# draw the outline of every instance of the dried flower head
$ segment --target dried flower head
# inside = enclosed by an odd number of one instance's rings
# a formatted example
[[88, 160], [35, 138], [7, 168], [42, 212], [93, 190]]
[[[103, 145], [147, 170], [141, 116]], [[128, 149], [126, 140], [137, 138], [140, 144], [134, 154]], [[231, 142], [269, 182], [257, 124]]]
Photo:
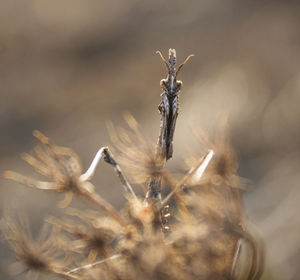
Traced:
[[112, 243], [117, 236], [119, 236], [122, 231], [120, 225], [110, 218], [105, 216], [99, 216], [99, 213], [95, 211], [85, 211], [83, 212], [73, 208], [66, 210], [66, 213], [73, 218], [58, 219], [54, 217], [49, 218], [46, 220], [64, 233], [68, 233], [73, 239], [69, 239], [69, 248], [82, 256], [88, 255], [86, 262], [90, 263], [95, 261], [98, 258], [105, 258], [111, 255], [112, 249]]
[[34, 136], [44, 145], [35, 147], [36, 157], [30, 155], [25, 152], [22, 156], [23, 159], [34, 168], [37, 172], [50, 179], [52, 181], [40, 181], [20, 174], [12, 171], [7, 171], [4, 173], [4, 177], [17, 181], [25, 185], [39, 189], [60, 192], [62, 192], [66, 194], [65, 201], [60, 205], [63, 207], [67, 206], [71, 201], [74, 193], [79, 194], [81, 193], [82, 188], [91, 188], [90, 184], [86, 185], [79, 178], [82, 172], [82, 169], [80, 161], [78, 157], [71, 149], [63, 147], [57, 146], [50, 141], [49, 138], [38, 131], [34, 131]]
[[[39, 276], [36, 274], [32, 275], [27, 273], [31, 271], [53, 274], [57, 276], [62, 276], [67, 279], [78, 279], [74, 276], [69, 276], [64, 273], [64, 270], [72, 261], [57, 240], [56, 234], [54, 230], [50, 231], [45, 226], [41, 231], [39, 237], [35, 242], [29, 230], [28, 223], [24, 218], [6, 218], [2, 220], [2, 231], [4, 236], [14, 251], [17, 258], [21, 263], [18, 265], [19, 269], [18, 273], [26, 273], [32, 278], [29, 279], [35, 279]], [[16, 268], [17, 264], [13, 266]]]
[[63, 147], [57, 146], [50, 141], [49, 138], [38, 131], [34, 131], [34, 136], [38, 138], [44, 145], [43, 148], [37, 147], [35, 151], [38, 158], [25, 154], [23, 155], [23, 159], [36, 169], [37, 172], [53, 180], [51, 181], [41, 181], [25, 176], [13, 171], [5, 171], [4, 176], [5, 178], [14, 180], [27, 186], [38, 188], [38, 189], [65, 193], [65, 200], [61, 202], [59, 206], [63, 208], [69, 205], [74, 194], [85, 198], [91, 201], [99, 207], [104, 210], [114, 219], [120, 224], [124, 225], [122, 219], [113, 207], [99, 195], [95, 193], [94, 185], [90, 181], [102, 156], [107, 163], [115, 166], [125, 187], [134, 194], [130, 186], [122, 175], [107, 147], [104, 147], [99, 150], [87, 171], [82, 174], [82, 168], [78, 157], [71, 149]]
[[129, 175], [131, 179], [137, 183], [142, 184], [148, 183], [149, 178], [160, 175], [163, 171], [164, 163], [162, 158], [157, 155], [155, 147], [141, 132], [138, 124], [131, 114], [125, 112], [124, 117], [129, 128], [128, 130], [123, 129], [119, 127], [118, 133], [111, 123], [108, 123], [108, 129], [110, 133], [111, 139], [115, 149], [118, 157], [118, 161], [124, 168], [125, 173]]
[[[218, 123], [218, 125], [214, 135], [211, 139], [201, 129], [196, 130], [195, 133], [196, 136], [199, 141], [200, 150], [212, 149], [215, 154], [213, 159], [208, 169], [205, 174], [204, 179], [209, 180], [211, 184], [218, 185], [224, 185], [229, 186], [235, 188], [241, 187], [241, 182], [240, 178], [236, 175], [238, 168], [238, 162], [236, 154], [231, 144], [228, 129], [227, 118], [226, 116], [222, 116]], [[196, 158], [193, 157], [187, 160], [188, 164], [194, 166]]]

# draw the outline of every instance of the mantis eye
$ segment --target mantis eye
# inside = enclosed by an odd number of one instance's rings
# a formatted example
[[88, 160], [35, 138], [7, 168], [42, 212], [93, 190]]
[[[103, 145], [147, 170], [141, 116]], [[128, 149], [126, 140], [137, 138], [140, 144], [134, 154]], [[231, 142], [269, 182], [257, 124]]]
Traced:
[[177, 82], [176, 80], [176, 84], [179, 90], [181, 88], [183, 84], [182, 81], [178, 80]]
[[162, 79], [160, 82], [160, 86], [163, 88], [167, 87], [166, 86], [166, 79]]

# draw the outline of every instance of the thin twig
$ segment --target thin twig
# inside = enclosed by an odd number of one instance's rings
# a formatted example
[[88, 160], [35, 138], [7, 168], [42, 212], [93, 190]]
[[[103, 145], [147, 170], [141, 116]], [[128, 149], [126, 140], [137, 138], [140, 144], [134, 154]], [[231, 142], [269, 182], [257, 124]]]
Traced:
[[53, 274], [61, 277], [65, 279], [72, 280], [79, 280], [79, 278], [77, 276], [68, 274], [68, 272], [56, 271], [54, 271]]
[[98, 150], [90, 166], [85, 173], [80, 176], [80, 179], [82, 182], [91, 180], [95, 172], [95, 170], [99, 163], [102, 157], [103, 156], [104, 161], [109, 164], [113, 166], [115, 171], [117, 174], [126, 192], [131, 194], [136, 199], [136, 195], [133, 190], [131, 186], [126, 179], [123, 174], [120, 167], [115, 160], [107, 147], [103, 147]]
[[80, 193], [81, 195], [97, 205], [97, 206], [105, 211], [114, 219], [123, 227], [127, 226], [126, 225], [124, 221], [119, 214], [110, 203], [109, 203], [101, 197], [101, 196], [94, 192], [92, 192], [83, 187], [80, 188]]
[[161, 207], [163, 207], [167, 205], [175, 194], [175, 193], [181, 189], [187, 181], [189, 179], [194, 176], [194, 179], [200, 180], [204, 172], [212, 158], [214, 154], [214, 153], [211, 149], [207, 154], [202, 160], [200, 164], [196, 168], [192, 168], [189, 172], [176, 186], [162, 202], [161, 205]]
[[77, 273], [78, 271], [86, 269], [89, 269], [98, 265], [105, 263], [105, 262], [113, 260], [121, 257], [123, 255], [119, 254], [115, 254], [117, 255], [114, 255], [110, 257], [93, 263], [78, 267], [67, 272], [67, 274]]
[[241, 252], [241, 248], [243, 239], [241, 238], [239, 239], [238, 240], [236, 246], [234, 255], [231, 269], [231, 277], [234, 277], [234, 272], [235, 274], [237, 262]]
[[115, 171], [117, 174], [126, 192], [131, 194], [136, 200], [137, 198], [137, 197], [131, 186], [124, 176], [122, 172], [120, 167], [113, 157], [112, 153], [110, 152], [108, 148], [107, 148], [103, 150], [104, 156], [104, 158], [103, 158], [105, 162], [113, 166]]

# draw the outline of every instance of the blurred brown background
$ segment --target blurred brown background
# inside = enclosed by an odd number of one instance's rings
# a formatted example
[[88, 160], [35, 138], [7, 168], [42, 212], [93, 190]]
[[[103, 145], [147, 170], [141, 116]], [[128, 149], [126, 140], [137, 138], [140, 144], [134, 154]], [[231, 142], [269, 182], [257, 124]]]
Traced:
[[[185, 85], [181, 94], [181, 113], [178, 120], [175, 135], [174, 157], [168, 166], [176, 172], [184, 169], [183, 159], [185, 154], [190, 154], [197, 150], [196, 142], [192, 140], [191, 126], [196, 125], [208, 131], [213, 130], [217, 114], [223, 111], [228, 112], [233, 144], [238, 153], [240, 164], [239, 175], [250, 180], [245, 192], [246, 209], [252, 222], [257, 225], [265, 240], [267, 248], [267, 272], [264, 279], [299, 279], [300, 245], [300, 221], [298, 215], [300, 207], [299, 173], [300, 155], [299, 107], [300, 103], [300, 1], [294, 1], [217, 0], [187, 1], [142, 1], [70, 0], [54, 1], [34, 0], [24, 1], [2, 0], [0, 4], [0, 130], [0, 171], [11, 169], [28, 174], [34, 173], [20, 158], [20, 152], [30, 152], [37, 142], [32, 136], [32, 131], [38, 128], [58, 144], [73, 148], [82, 159], [83, 166], [87, 167], [97, 149], [110, 142], [105, 121], [110, 120], [123, 127], [122, 112], [129, 110], [140, 123], [145, 134], [155, 141], [158, 134], [159, 118], [157, 111], [161, 92], [159, 81], [167, 75], [165, 68], [155, 51], [160, 50], [166, 55], [169, 48], [175, 48], [180, 62], [190, 53], [196, 54], [179, 74]], [[6, 206], [29, 214], [34, 228], [38, 228], [44, 216], [54, 212], [55, 203], [63, 197], [25, 188], [15, 183], [1, 179], [0, 194], [1, 213]], [[122, 192], [117, 179], [110, 167], [101, 162], [94, 180], [99, 192], [117, 207], [123, 204]], [[5, 271], [13, 256], [4, 242], [0, 242], [0, 279], [12, 279]]]

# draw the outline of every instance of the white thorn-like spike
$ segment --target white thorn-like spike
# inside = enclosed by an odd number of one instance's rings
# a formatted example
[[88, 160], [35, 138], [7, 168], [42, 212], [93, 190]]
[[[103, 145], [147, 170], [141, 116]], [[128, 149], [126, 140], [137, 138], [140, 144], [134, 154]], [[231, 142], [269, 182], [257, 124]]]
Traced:
[[214, 151], [212, 150], [211, 149], [205, 158], [203, 162], [198, 168], [195, 172], [193, 178], [197, 183], [201, 178], [209, 163], [214, 155]]
[[82, 182], [83, 182], [87, 181], [91, 179], [95, 172], [95, 170], [101, 159], [103, 154], [104, 149], [106, 149], [106, 147], [103, 147], [99, 149], [94, 158], [90, 166], [84, 174], [83, 174], [79, 177]]

